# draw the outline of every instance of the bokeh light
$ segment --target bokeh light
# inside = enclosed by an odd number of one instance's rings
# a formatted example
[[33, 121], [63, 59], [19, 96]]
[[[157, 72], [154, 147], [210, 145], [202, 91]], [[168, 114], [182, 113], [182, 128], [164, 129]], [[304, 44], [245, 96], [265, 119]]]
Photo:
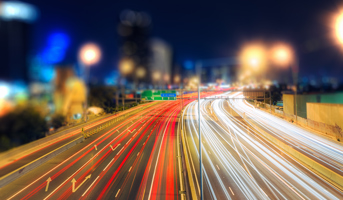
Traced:
[[250, 44], [244, 45], [240, 53], [239, 58], [241, 65], [245, 68], [250, 68], [256, 70], [254, 71], [260, 70], [265, 67], [267, 58], [266, 53], [266, 51], [264, 45], [260, 43], [254, 43]]
[[136, 75], [138, 78], [142, 78], [145, 77], [146, 73], [146, 72], [145, 68], [141, 67], [138, 67], [136, 71]]
[[271, 61], [272, 59], [273, 63], [279, 66], [285, 67], [289, 67], [293, 62], [294, 61], [294, 57], [292, 48], [288, 45], [283, 43], [276, 43], [271, 49], [271, 53], [270, 51], [271, 57]]
[[125, 76], [126, 75], [131, 74], [134, 69], [134, 63], [131, 59], [125, 58], [121, 60], [119, 64], [119, 69], [121, 74]]
[[96, 64], [100, 60], [101, 56], [101, 52], [99, 46], [93, 43], [88, 43], [84, 45], [80, 48], [79, 55], [80, 60], [84, 65], [88, 66]]
[[337, 15], [335, 21], [335, 34], [337, 39], [340, 44], [343, 44], [343, 12], [339, 12], [341, 13]]

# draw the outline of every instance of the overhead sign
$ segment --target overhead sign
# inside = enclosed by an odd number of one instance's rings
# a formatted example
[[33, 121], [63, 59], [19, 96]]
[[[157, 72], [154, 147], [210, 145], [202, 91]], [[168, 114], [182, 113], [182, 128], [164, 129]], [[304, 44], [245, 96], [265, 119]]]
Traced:
[[147, 101], [165, 100], [176, 100], [176, 90], [145, 90], [141, 95], [141, 99]]
[[163, 93], [162, 92], [161, 97], [176, 97], [176, 94], [174, 93]]

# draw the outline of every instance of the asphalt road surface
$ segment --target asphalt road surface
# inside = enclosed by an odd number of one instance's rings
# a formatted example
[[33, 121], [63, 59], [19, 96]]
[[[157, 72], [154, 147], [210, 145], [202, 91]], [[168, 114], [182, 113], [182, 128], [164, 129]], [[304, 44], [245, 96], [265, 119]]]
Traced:
[[[204, 199], [343, 199], [343, 194], [338, 189], [289, 156], [280, 149], [267, 141], [248, 123], [235, 110], [226, 100], [201, 100], [201, 124], [202, 142]], [[185, 131], [187, 151], [190, 155], [192, 172], [195, 182], [196, 189], [198, 196], [200, 193], [199, 162], [198, 117], [198, 106], [197, 102], [192, 102], [187, 107], [182, 116], [182, 126]]]

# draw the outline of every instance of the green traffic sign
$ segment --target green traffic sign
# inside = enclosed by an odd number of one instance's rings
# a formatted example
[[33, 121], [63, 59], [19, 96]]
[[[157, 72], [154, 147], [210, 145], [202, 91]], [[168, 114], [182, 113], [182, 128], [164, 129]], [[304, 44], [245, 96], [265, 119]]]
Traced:
[[142, 92], [141, 96], [141, 100], [149, 101], [164, 100], [175, 100], [177, 99], [176, 94], [176, 90], [146, 90]]

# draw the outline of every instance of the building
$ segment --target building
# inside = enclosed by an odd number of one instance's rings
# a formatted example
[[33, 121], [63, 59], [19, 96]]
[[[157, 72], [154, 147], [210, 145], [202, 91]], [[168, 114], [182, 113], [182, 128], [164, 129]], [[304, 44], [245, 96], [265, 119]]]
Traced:
[[152, 76], [152, 82], [154, 85], [159, 87], [164, 86], [172, 82], [172, 68], [171, 70], [172, 62], [172, 48], [164, 41], [160, 39], [154, 39], [150, 40], [149, 44], [151, 51], [151, 55], [149, 65], [149, 70]]
[[87, 90], [84, 82], [75, 76], [72, 67], [64, 66], [56, 66], [55, 89], [53, 97], [55, 108], [55, 113], [61, 114], [65, 116], [68, 122], [76, 121], [80, 121], [85, 112], [86, 94]]
[[[136, 69], [141, 68], [145, 70], [143, 71], [149, 72], [148, 66], [149, 60], [150, 51], [149, 46], [149, 40], [151, 25], [151, 21], [150, 17], [147, 13], [143, 12], [139, 12], [131, 10], [125, 10], [120, 13], [119, 19], [119, 23], [117, 29], [118, 34], [120, 37], [120, 47], [119, 51], [120, 55], [120, 60], [129, 60], [133, 62], [133, 68]], [[134, 72], [125, 75], [126, 79], [131, 82], [135, 81], [138, 75]], [[151, 78], [148, 73], [145, 73], [144, 77], [140, 78], [140, 81], [145, 82], [150, 82]]]
[[8, 82], [15, 81], [21, 81], [25, 83], [29, 83], [29, 79], [28, 64], [29, 40], [32, 23], [36, 20], [37, 16], [37, 9], [33, 6], [29, 4], [21, 2], [15, 1], [6, 1], [0, 3], [0, 60], [1, 68], [0, 79]]
[[237, 70], [238, 64], [236, 59], [234, 58], [222, 58], [224, 59], [220, 59], [206, 60], [208, 61], [202, 63], [201, 70], [201, 82], [204, 83], [216, 83], [220, 82], [225, 83], [233, 83], [238, 80], [236, 79], [237, 75]]

